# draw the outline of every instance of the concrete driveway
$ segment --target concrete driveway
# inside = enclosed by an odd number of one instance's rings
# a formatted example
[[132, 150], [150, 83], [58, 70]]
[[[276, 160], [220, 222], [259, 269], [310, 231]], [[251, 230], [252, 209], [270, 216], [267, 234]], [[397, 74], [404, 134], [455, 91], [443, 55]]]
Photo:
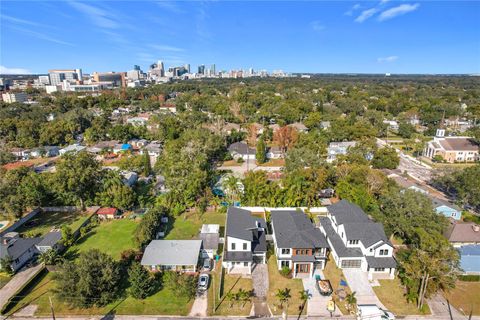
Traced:
[[356, 292], [357, 304], [375, 304], [381, 308], [386, 309], [380, 301], [373, 290], [370, 282], [369, 282], [367, 273], [362, 271], [359, 269], [350, 269], [346, 268], [342, 270], [342, 271], [352, 292]]
[[41, 263], [33, 267], [26, 268], [19, 272], [12, 278], [10, 280], [4, 287], [0, 289], [0, 309], [2, 309], [8, 302], [26, 283], [43, 269], [44, 267]]
[[[302, 281], [304, 288], [310, 295], [307, 305], [307, 316], [310, 317], [318, 316], [323, 317], [330, 317], [330, 312], [327, 311], [327, 307], [328, 303], [331, 299], [331, 297], [326, 297], [321, 295], [316, 288], [315, 283], [315, 275], [320, 275], [321, 279], [325, 279], [324, 274], [320, 270], [316, 270], [314, 276], [310, 278], [303, 278]], [[333, 316], [340, 316], [342, 315], [338, 309], [333, 313]]]
[[206, 317], [207, 315], [208, 302], [207, 295], [207, 291], [201, 293], [197, 293], [196, 297], [192, 306], [189, 316], [194, 317]]
[[252, 313], [256, 317], [270, 317], [271, 315], [266, 299], [269, 286], [268, 268], [267, 264], [256, 264], [252, 271], [252, 283], [254, 292], [253, 307]]

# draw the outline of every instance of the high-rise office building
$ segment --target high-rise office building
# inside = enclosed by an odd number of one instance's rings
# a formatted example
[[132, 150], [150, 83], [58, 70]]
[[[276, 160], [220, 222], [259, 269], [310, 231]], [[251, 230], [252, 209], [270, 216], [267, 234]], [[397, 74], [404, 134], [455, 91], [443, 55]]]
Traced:
[[54, 70], [49, 70], [49, 74], [50, 84], [52, 85], [56, 85], [61, 84], [65, 79], [69, 82], [75, 82], [82, 81], [82, 77], [83, 77], [81, 69], [52, 69]]
[[184, 67], [186, 69], [187, 73], [190, 73], [190, 64], [185, 64]]
[[216, 68], [215, 64], [212, 64], [210, 68], [210, 76], [215, 76], [216, 74]]
[[163, 77], [165, 76], [165, 72], [164, 65], [163, 61], [159, 60], [158, 59], [157, 63], [153, 63], [150, 67], [149, 73], [150, 77], [156, 78], [157, 77]]
[[198, 74], [204, 75], [205, 73], [205, 65], [199, 65], [198, 68]]
[[112, 72], [102, 73], [94, 72], [93, 75], [93, 80], [96, 82], [110, 82], [115, 86], [120, 86], [125, 87], [126, 85], [126, 76], [125, 72]]

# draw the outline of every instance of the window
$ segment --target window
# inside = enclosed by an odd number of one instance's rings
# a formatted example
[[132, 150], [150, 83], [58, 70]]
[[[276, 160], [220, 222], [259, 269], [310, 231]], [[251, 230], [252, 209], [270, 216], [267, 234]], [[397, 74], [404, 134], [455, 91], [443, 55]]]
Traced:
[[349, 240], [349, 244], [355, 245], [359, 243], [359, 240]]
[[243, 243], [243, 250], [247, 250], [247, 243]]
[[342, 268], [360, 268], [361, 266], [361, 260], [342, 260], [341, 265]]
[[385, 271], [385, 268], [374, 268], [374, 271], [377, 272], [381, 272]]
[[233, 243], [231, 245], [231, 250], [235, 250], [236, 249], [236, 245], [237, 244]]
[[281, 249], [281, 254], [288, 255], [286, 254], [290, 254], [290, 249]]
[[244, 262], [244, 267], [248, 267], [248, 262]]
[[379, 253], [379, 255], [388, 255], [388, 249], [381, 249]]
[[282, 262], [281, 260], [281, 267], [283, 268], [285, 267], [290, 268], [289, 261], [287, 261], [283, 260]]

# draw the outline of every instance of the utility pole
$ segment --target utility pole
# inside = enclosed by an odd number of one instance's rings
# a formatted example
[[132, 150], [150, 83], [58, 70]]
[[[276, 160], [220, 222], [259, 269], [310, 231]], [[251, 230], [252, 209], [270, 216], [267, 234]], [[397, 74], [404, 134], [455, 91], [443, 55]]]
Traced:
[[51, 296], [49, 296], [49, 301], [52, 315], [52, 319], [55, 320], [55, 317], [53, 305], [51, 298]]

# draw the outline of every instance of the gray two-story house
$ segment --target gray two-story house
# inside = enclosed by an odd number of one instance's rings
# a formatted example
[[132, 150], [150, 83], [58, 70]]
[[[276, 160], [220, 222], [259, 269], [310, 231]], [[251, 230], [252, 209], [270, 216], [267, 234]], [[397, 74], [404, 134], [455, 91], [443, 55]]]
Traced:
[[325, 237], [317, 226], [313, 224], [303, 211], [291, 210], [271, 210], [272, 234], [277, 261], [277, 265], [279, 270], [286, 267], [290, 269], [294, 278], [313, 276], [315, 271], [324, 269], [327, 257], [329, 246]]
[[369, 279], [385, 278], [394, 279], [397, 264], [393, 256], [393, 246], [387, 238], [382, 225], [371, 220], [360, 207], [343, 199], [342, 201], [328, 207], [328, 212], [327, 217], [320, 218], [320, 229], [325, 236], [330, 247], [331, 254], [337, 266], [341, 268], [356, 268], [368, 273]]

